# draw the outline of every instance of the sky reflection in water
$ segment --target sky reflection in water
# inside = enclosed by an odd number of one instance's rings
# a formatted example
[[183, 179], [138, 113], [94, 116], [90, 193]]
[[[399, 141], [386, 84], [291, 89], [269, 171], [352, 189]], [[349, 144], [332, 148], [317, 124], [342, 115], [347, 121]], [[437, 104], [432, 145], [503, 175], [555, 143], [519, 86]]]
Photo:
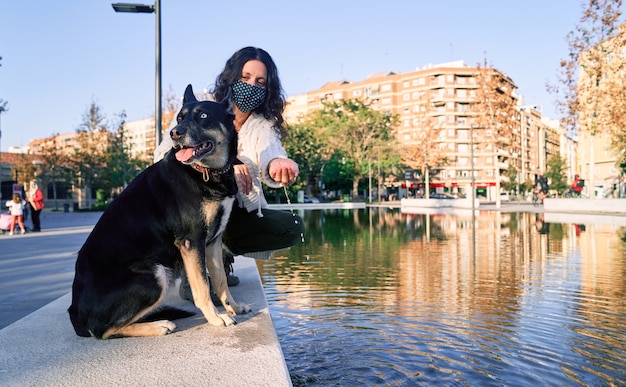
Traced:
[[544, 223], [541, 214], [482, 212], [475, 218], [476, 229], [473, 233], [471, 211], [452, 214], [406, 214], [397, 209], [371, 209], [362, 210], [314, 210], [301, 212], [307, 227], [306, 242], [267, 261], [257, 261], [284, 354], [295, 386], [350, 385], [431, 385], [436, 384], [485, 385], [620, 385], [626, 378], [626, 309], [624, 298], [626, 283], [626, 228], [618, 225], [599, 224]]

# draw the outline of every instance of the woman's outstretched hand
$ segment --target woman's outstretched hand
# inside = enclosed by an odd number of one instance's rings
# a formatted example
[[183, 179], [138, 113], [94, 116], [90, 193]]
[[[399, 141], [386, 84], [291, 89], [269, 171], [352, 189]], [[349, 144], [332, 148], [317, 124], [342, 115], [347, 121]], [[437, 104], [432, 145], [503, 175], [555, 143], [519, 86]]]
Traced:
[[299, 173], [299, 169], [297, 163], [291, 159], [285, 158], [278, 158], [271, 161], [269, 165], [269, 174], [272, 179], [278, 183], [283, 184], [281, 185], [286, 186], [294, 183]]

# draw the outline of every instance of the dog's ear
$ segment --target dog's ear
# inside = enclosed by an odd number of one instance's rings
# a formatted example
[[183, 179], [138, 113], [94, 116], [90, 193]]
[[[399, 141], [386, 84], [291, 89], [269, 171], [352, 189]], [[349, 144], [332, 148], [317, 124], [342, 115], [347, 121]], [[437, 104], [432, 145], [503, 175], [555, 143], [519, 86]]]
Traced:
[[229, 115], [234, 117], [234, 112], [232, 106], [232, 104], [228, 98], [224, 98], [220, 103], [220, 104], [224, 110], [225, 114]]
[[185, 90], [183, 100], [183, 105], [184, 105], [190, 102], [198, 102], [193, 91], [192, 85], [190, 84], [189, 83], [187, 87]]

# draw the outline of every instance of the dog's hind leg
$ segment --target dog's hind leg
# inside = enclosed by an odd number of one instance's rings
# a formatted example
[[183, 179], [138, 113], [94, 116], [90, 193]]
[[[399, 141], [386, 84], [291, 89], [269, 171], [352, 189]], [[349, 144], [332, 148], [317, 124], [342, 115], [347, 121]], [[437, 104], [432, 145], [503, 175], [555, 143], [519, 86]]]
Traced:
[[138, 313], [129, 321], [125, 324], [111, 327], [102, 334], [102, 339], [116, 338], [121, 337], [137, 337], [162, 336], [171, 333], [176, 329], [176, 325], [172, 322], [168, 320], [163, 320], [137, 323], [138, 320], [152, 312], [162, 301], [166, 292], [169, 279], [166, 269], [162, 266], [158, 266], [154, 274], [161, 292], [157, 301], [143, 309]]
[[209, 243], [207, 244], [205, 252], [206, 264], [213, 285], [213, 289], [215, 293], [221, 301], [228, 313], [232, 315], [247, 313], [251, 310], [247, 305], [239, 304], [235, 301], [229, 289], [227, 282], [227, 278], [224, 269], [222, 257], [222, 238], [219, 236]]
[[105, 339], [123, 337], [140, 337], [163, 336], [172, 332], [176, 329], [176, 325], [172, 322], [168, 320], [159, 320], [159, 321], [136, 323], [121, 327], [114, 327], [106, 331], [102, 338]]
[[[180, 251], [187, 276], [192, 293], [194, 303], [202, 312], [209, 324], [216, 326], [232, 325], [236, 323], [228, 314], [220, 313], [211, 300], [209, 287], [206, 279], [206, 275], [203, 269], [201, 259], [204, 259], [201, 254], [205, 249], [198, 249], [198, 246], [191, 246], [191, 242], [188, 240], [178, 246]], [[200, 243], [204, 244], [204, 240]]]

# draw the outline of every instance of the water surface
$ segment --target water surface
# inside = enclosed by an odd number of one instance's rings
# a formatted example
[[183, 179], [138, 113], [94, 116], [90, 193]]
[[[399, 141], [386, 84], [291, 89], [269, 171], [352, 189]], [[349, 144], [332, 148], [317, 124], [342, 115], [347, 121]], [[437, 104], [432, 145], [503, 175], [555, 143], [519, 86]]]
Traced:
[[623, 385], [626, 378], [626, 306], [624, 300], [626, 285], [626, 228], [614, 225], [561, 223], [544, 223], [541, 214], [481, 212], [473, 219], [470, 211], [450, 214], [406, 214], [397, 209], [372, 208], [363, 210], [313, 210], [301, 212], [307, 227], [306, 242], [267, 261], [259, 261], [259, 269], [285, 358], [294, 386], [427, 385], [525, 386], [530, 385]]

